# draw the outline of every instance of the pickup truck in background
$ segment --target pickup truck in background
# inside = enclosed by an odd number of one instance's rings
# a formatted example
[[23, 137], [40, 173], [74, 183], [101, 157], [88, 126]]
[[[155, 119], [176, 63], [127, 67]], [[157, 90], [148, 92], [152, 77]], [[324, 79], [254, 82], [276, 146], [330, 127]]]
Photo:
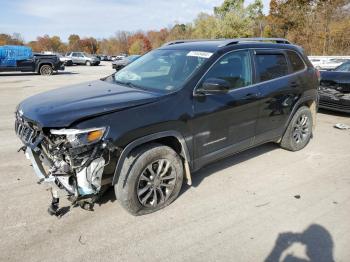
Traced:
[[4, 46], [0, 46], [0, 72], [12, 72], [16, 71], [25, 72], [34, 72], [38, 73], [42, 75], [52, 75], [56, 71], [60, 70], [64, 70], [64, 63], [60, 61], [59, 57], [55, 55], [37, 54], [33, 54], [31, 48], [24, 46], [15, 46], [8, 45]]

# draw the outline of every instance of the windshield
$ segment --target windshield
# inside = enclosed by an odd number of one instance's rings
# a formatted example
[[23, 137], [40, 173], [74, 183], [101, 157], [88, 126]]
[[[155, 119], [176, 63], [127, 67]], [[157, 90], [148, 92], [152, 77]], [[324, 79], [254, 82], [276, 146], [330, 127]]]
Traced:
[[134, 61], [135, 60], [141, 56], [138, 55], [130, 55], [132, 56], [128, 56], [126, 59], [130, 62]]
[[211, 53], [203, 52], [180, 50], [156, 50], [146, 54], [116, 73], [114, 75], [114, 81], [119, 84], [122, 84], [134, 87], [138, 87], [143, 89], [154, 90], [169, 92], [182, 88], [186, 81], [193, 73], [197, 69], [210, 57]]
[[334, 71], [343, 72], [350, 72], [350, 62], [345, 62], [347, 63], [344, 63], [337, 67]]

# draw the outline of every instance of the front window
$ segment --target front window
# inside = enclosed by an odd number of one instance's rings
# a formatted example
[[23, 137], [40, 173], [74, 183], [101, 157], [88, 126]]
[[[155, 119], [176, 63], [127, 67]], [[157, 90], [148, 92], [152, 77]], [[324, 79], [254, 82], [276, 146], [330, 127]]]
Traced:
[[228, 83], [231, 90], [251, 85], [252, 83], [252, 75], [251, 60], [249, 51], [234, 51], [236, 52], [229, 53], [225, 55], [217, 62], [214, 65], [205, 76], [203, 79], [203, 82], [208, 79], [212, 79], [214, 78], [224, 80]]
[[183, 50], [155, 50], [141, 57], [113, 75], [114, 82], [120, 84], [143, 89], [170, 92], [180, 89], [194, 72], [213, 54], [208, 52], [203, 52]]

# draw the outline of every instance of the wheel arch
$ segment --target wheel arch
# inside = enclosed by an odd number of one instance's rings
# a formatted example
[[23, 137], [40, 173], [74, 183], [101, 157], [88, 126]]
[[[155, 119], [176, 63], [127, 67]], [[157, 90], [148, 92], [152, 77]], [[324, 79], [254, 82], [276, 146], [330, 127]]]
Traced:
[[53, 64], [50, 62], [42, 61], [44, 62], [40, 62], [37, 67], [37, 72], [40, 72], [40, 68], [44, 65], [48, 65], [52, 67], [53, 67]]
[[[318, 95], [315, 96], [306, 96], [302, 97], [297, 101], [293, 107], [292, 111], [284, 127], [283, 135], [282, 136], [284, 135], [287, 129], [290, 122], [295, 114], [299, 108], [303, 106], [307, 106], [311, 111], [313, 121], [312, 125], [313, 129], [313, 131], [316, 126], [316, 118], [318, 107]], [[278, 142], [280, 142], [281, 139], [280, 138]]]
[[122, 169], [124, 163], [127, 157], [131, 151], [138, 147], [145, 145], [149, 143], [154, 142], [169, 146], [177, 152], [183, 159], [185, 175], [187, 180], [187, 184], [191, 185], [192, 183], [189, 164], [190, 164], [190, 156], [187, 145], [183, 136], [177, 131], [165, 131], [157, 133], [151, 134], [137, 139], [129, 143], [122, 151], [117, 161], [115, 171], [113, 176], [112, 185], [115, 185], [118, 181], [119, 175]]
[[314, 100], [310, 99], [309, 99], [305, 101], [299, 106], [305, 106], [309, 107], [310, 111], [311, 111], [313, 123], [312, 124], [313, 130], [315, 129], [316, 125], [316, 117], [318, 108], [318, 104], [317, 100], [313, 99]]

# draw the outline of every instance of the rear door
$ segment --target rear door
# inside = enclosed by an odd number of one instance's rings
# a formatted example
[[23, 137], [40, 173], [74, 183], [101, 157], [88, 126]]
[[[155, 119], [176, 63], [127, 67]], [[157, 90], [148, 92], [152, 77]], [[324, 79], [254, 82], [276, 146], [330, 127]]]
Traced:
[[[305, 84], [302, 76], [306, 69], [306, 66], [297, 53], [293, 51], [287, 51], [275, 49], [270, 50], [262, 49], [257, 49], [254, 53], [254, 60], [256, 72], [256, 79], [257, 85], [261, 94], [261, 103], [259, 111], [259, 119], [257, 122], [255, 144], [257, 144], [278, 138], [283, 134], [285, 127], [294, 105], [302, 92], [302, 88]], [[291, 54], [288, 52], [292, 52], [293, 63], [298, 63], [294, 66], [300, 67], [293, 71], [292, 62], [289, 62], [288, 58]]]
[[84, 53], [77, 53], [77, 57], [80, 64], [85, 64], [86, 60], [87, 60], [83, 54]]
[[84, 58], [83, 60], [83, 55], [81, 53], [77, 52], [73, 52], [72, 55], [72, 59], [73, 63], [80, 64], [85, 63]]
[[77, 63], [79, 63], [77, 55], [78, 54], [74, 52], [70, 54], [72, 55], [71, 56], [72, 62], [76, 64]]
[[35, 60], [33, 56], [27, 59], [17, 61], [17, 65], [18, 69], [24, 72], [25, 71], [29, 71], [27, 72], [34, 71], [35, 67]]
[[203, 165], [249, 147], [252, 143], [255, 133], [255, 127], [259, 108], [258, 93], [258, 88], [252, 85], [253, 81], [251, 52], [247, 50], [240, 51], [233, 51], [226, 54], [215, 63], [204, 76], [197, 86], [199, 88], [208, 79], [221, 79], [230, 83], [230, 90], [226, 93], [209, 94], [201, 95], [194, 92], [194, 113], [193, 128], [195, 148], [194, 155], [196, 169]]

